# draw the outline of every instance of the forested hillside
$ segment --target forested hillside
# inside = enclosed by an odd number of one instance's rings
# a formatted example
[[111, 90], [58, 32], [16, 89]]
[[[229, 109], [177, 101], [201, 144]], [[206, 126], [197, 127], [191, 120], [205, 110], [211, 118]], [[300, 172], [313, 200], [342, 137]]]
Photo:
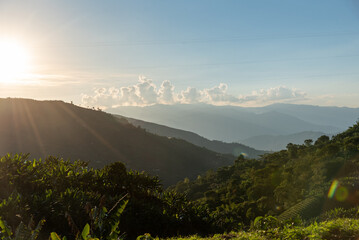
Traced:
[[209, 171], [192, 181], [187, 178], [165, 191], [162, 187], [158, 178], [134, 171], [128, 171], [123, 163], [117, 162], [96, 170], [88, 167], [87, 163], [80, 161], [72, 162], [54, 157], [49, 157], [43, 160], [32, 160], [22, 155], [7, 155], [0, 159], [0, 182], [2, 187], [0, 193], [0, 228], [2, 236], [31, 236], [46, 240], [51, 233], [51, 240], [57, 240], [62, 236], [79, 239], [89, 239], [93, 236], [100, 239], [135, 238], [142, 235], [139, 239], [151, 239], [150, 235], [161, 237], [183, 236], [197, 234], [192, 239], [217, 233], [232, 232], [228, 234], [214, 236], [213, 239], [354, 239], [359, 236], [358, 220], [359, 204], [359, 122], [346, 131], [331, 138], [324, 135], [314, 142], [308, 138], [302, 145], [288, 144], [287, 149], [277, 152], [264, 155], [261, 159], [246, 159], [241, 155], [234, 164], [215, 171]]
[[358, 192], [359, 160], [359, 122], [346, 131], [333, 137], [322, 136], [317, 141], [307, 140], [301, 145], [288, 144], [286, 150], [265, 155], [261, 160], [247, 160], [240, 157], [233, 166], [224, 167], [216, 171], [210, 171], [193, 181], [186, 180], [177, 184], [174, 189], [179, 192], [184, 193], [191, 199], [207, 206], [212, 215], [215, 216], [217, 224], [228, 230], [233, 230], [243, 225], [248, 227], [257, 216], [273, 215], [282, 220], [290, 219], [298, 215], [305, 220], [318, 216], [326, 211], [336, 207], [342, 207], [347, 208], [356, 206], [359, 202]]
[[59, 101], [38, 101], [26, 99], [0, 99], [0, 154], [15, 153], [30, 153], [32, 158], [42, 158], [51, 155], [73, 160], [81, 159], [89, 162], [90, 166], [100, 168], [112, 162], [121, 161], [130, 169], [145, 171], [154, 175], [158, 175], [164, 185], [173, 184], [186, 177], [193, 178], [209, 169], [214, 169], [220, 166], [225, 166], [233, 162], [233, 157], [219, 154], [178, 139], [170, 139], [152, 134], [125, 122], [120, 122], [110, 114], [95, 110], [87, 109]]

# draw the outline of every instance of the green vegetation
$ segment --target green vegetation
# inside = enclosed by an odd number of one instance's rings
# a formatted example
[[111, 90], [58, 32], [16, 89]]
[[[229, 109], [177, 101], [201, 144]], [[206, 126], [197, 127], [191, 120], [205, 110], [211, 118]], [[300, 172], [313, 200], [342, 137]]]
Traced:
[[201, 240], [199, 239], [216, 240], [230, 239], [239, 240], [271, 240], [275, 239], [288, 240], [301, 240], [305, 239], [310, 240], [317, 240], [321, 239], [340, 240], [344, 239], [349, 240], [354, 240], [358, 238], [359, 234], [359, 219], [350, 219], [346, 218], [342, 219], [339, 219], [317, 223], [312, 224], [308, 226], [294, 226], [288, 225], [282, 226], [275, 228], [271, 228], [263, 230], [257, 230], [233, 232], [226, 234], [217, 234], [213, 236], [204, 238], [198, 236], [194, 236], [181, 238], [169, 238], [175, 240]]
[[3, 233], [10, 232], [16, 233], [18, 226], [27, 222], [31, 233], [35, 223], [42, 222], [41, 238], [47, 238], [52, 231], [61, 236], [66, 236], [72, 239], [78, 236], [83, 227], [89, 224], [92, 235], [102, 239], [118, 239], [113, 236], [125, 236], [132, 238], [147, 232], [157, 236], [173, 236], [179, 233], [188, 234], [201, 233], [208, 233], [209, 229], [213, 229], [205, 209], [187, 201], [183, 195], [172, 192], [164, 192], [158, 178], [134, 171], [126, 171], [124, 164], [117, 162], [97, 170], [88, 167], [86, 162], [78, 161], [73, 163], [59, 158], [49, 157], [44, 160], [31, 160], [23, 155], [8, 155], [0, 159], [0, 215], [8, 227], [3, 227]]
[[[264, 155], [260, 160], [245, 159], [241, 156], [236, 161], [234, 165], [221, 168], [215, 172], [211, 171], [193, 181], [186, 179], [172, 188], [177, 192], [186, 194], [189, 199], [207, 207], [215, 221], [215, 225], [227, 231], [248, 229], [256, 217], [272, 215], [277, 216], [279, 220], [288, 220], [298, 216], [305, 220], [311, 219], [328, 210], [339, 207], [348, 208], [355, 206], [359, 203], [359, 157], [359, 122], [346, 131], [330, 139], [326, 136], [322, 136], [314, 143], [309, 139], [305, 141], [303, 145], [288, 144], [287, 150]], [[332, 192], [327, 197], [330, 187]]]
[[[209, 171], [193, 180], [186, 178], [165, 191], [159, 178], [151, 176], [144, 172], [128, 171], [123, 163], [108, 159], [106, 166], [95, 169], [91, 168], [86, 161], [72, 161], [50, 156], [44, 159], [30, 159], [28, 155], [6, 155], [0, 159], [0, 239], [49, 239], [55, 240], [76, 239], [152, 239], [151, 235], [161, 238], [193, 235], [192, 239], [219, 234], [230, 233], [223, 235], [214, 235], [213, 239], [227, 238], [248, 239], [356, 239], [359, 235], [359, 207], [359, 122], [346, 131], [333, 137], [321, 136], [317, 141], [305, 140], [302, 145], [288, 144], [286, 150], [265, 155], [256, 160], [240, 156], [232, 165]], [[102, 128], [102, 132], [114, 131], [113, 136], [126, 133], [120, 138], [124, 141], [124, 135], [130, 141], [138, 140], [149, 151], [151, 147], [162, 160], [157, 163], [171, 169], [182, 166], [180, 176], [186, 169], [195, 168], [187, 174], [193, 175], [203, 168], [200, 163], [208, 157], [213, 157], [212, 152], [206, 151], [180, 140], [170, 141], [166, 138], [152, 135], [125, 123], [120, 124], [113, 117], [97, 111], [79, 109], [75, 107], [71, 110], [67, 109], [68, 116], [74, 116], [72, 111], [85, 111], [77, 116], [92, 118], [93, 113], [101, 124], [105, 117], [114, 128], [108, 126]], [[192, 157], [205, 152], [200, 161], [193, 163], [187, 158], [175, 163], [188, 150], [193, 150]], [[36, 128], [35, 139], [45, 139], [45, 129]], [[138, 152], [137, 157], [141, 156], [148, 166], [156, 163], [151, 156], [147, 158]], [[68, 121], [64, 121], [67, 130], [68, 125], [77, 134], [83, 133]], [[97, 129], [96, 121], [87, 121], [87, 129]], [[216, 163], [208, 163], [206, 167], [218, 165], [217, 158], [208, 158]], [[67, 139], [63, 138], [48, 137], [45, 147], [54, 139]], [[125, 156], [133, 150], [123, 149], [121, 153]], [[161, 161], [170, 157], [170, 151], [176, 156], [165, 162]], [[89, 136], [95, 134], [100, 139], [104, 139], [94, 130]], [[83, 147], [81, 140], [76, 146]], [[0, 121], [10, 117], [5, 115]]]

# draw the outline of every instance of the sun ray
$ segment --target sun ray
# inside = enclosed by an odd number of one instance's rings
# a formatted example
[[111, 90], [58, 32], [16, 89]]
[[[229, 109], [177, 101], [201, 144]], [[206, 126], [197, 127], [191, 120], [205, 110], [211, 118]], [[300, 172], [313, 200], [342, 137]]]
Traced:
[[112, 152], [117, 156], [119, 161], [125, 161], [126, 159], [119, 149], [116, 149], [107, 139], [103, 138], [99, 132], [95, 129], [91, 128], [86, 122], [86, 121], [75, 114], [73, 111], [66, 107], [65, 106], [64, 104], [59, 104], [58, 106], [67, 114], [78, 124], [83, 127], [91, 134], [95, 137], [96, 137], [99, 142], [105, 146], [108, 150]]
[[38, 129], [38, 127], [36, 123], [33, 118], [32, 113], [29, 108], [28, 104], [25, 102], [23, 106], [25, 110], [25, 112], [27, 119], [30, 124], [32, 131], [34, 135], [34, 140], [36, 140], [37, 145], [43, 157], [46, 157], [46, 151], [44, 145], [44, 141], [43, 143], [42, 137]]
[[0, 83], [4, 84], [8, 84], [13, 83], [20, 79], [29, 73], [30, 65], [30, 58], [28, 53], [26, 49], [19, 43], [14, 40], [10, 40], [0, 39]]

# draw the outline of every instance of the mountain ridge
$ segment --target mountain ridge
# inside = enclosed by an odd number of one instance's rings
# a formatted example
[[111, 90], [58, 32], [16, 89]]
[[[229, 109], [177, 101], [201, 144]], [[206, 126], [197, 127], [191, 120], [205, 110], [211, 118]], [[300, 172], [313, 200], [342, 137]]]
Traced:
[[0, 142], [0, 154], [5, 156], [8, 152], [17, 153], [31, 153], [31, 157], [38, 158], [45, 158], [48, 154], [73, 160], [81, 159], [90, 162], [91, 167], [102, 167], [112, 162], [120, 161], [126, 164], [128, 168], [140, 171], [144, 170], [153, 175], [159, 175], [165, 185], [173, 184], [186, 177], [195, 178], [201, 173], [207, 170], [230, 164], [234, 158], [230, 156], [225, 156], [178, 139], [170, 139], [152, 134], [128, 124], [121, 122], [109, 113], [83, 108], [60, 101], [39, 101], [28, 99], [0, 99], [0, 131], [2, 135]]
[[111, 109], [111, 113], [122, 115], [128, 117], [142, 120], [168, 126], [193, 132], [211, 140], [218, 140], [226, 142], [236, 142], [251, 137], [259, 135], [284, 135], [307, 131], [318, 131], [326, 133], [333, 134], [340, 131], [340, 126], [324, 126], [320, 123], [313, 124], [282, 112], [276, 113], [272, 111], [268, 111], [259, 113], [250, 108], [248, 109], [242, 107], [226, 106], [215, 106], [202, 104], [196, 105], [180, 105], [156, 105], [145, 107], [120, 107]]
[[264, 151], [255, 149], [244, 145], [239, 143], [228, 143], [216, 140], [209, 140], [197, 134], [193, 133], [189, 131], [177, 129], [162, 125], [131, 118], [128, 118], [120, 115], [116, 115], [117, 117], [122, 118], [128, 121], [132, 124], [140, 127], [154, 134], [173, 138], [177, 138], [185, 140], [200, 147], [204, 147], [210, 150], [224, 154], [231, 154], [237, 157], [242, 154], [250, 158], [257, 158], [262, 155], [269, 151]]
[[266, 111], [271, 110], [284, 111], [290, 115], [295, 116], [299, 118], [312, 123], [316, 123], [320, 122], [326, 125], [340, 126], [342, 132], [346, 129], [351, 126], [354, 121], [358, 120], [359, 114], [359, 108], [342, 107], [334, 106], [320, 106], [316, 105], [296, 104], [276, 103], [264, 107], [256, 108], [252, 108], [252, 110], [257, 111]]

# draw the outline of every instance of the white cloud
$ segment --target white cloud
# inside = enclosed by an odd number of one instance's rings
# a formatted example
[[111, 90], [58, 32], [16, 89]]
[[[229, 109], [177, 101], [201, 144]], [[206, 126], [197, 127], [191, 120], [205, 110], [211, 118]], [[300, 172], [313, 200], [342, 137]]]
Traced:
[[82, 103], [86, 105], [87, 106], [94, 106], [102, 108], [106, 108], [111, 107], [119, 100], [119, 90], [115, 88], [110, 88], [108, 89], [104, 88], [94, 89], [94, 94], [95, 95], [91, 96], [84, 94], [82, 96]]
[[156, 90], [156, 85], [154, 84], [153, 83], [151, 79], [147, 79], [146, 77], [142, 76], [139, 77], [139, 83], [134, 87], [138, 90], [137, 95], [141, 98], [142, 102], [140, 104], [148, 105], [152, 104], [157, 103], [157, 100], [158, 94]]
[[306, 93], [302, 91], [293, 88], [289, 88], [284, 86], [278, 86], [280, 87], [275, 87], [267, 89], [262, 89], [258, 91], [253, 91], [251, 95], [241, 96], [239, 98], [241, 103], [246, 102], [252, 102], [258, 104], [267, 103], [280, 102], [303, 99], [306, 97]]
[[174, 87], [170, 81], [166, 80], [164, 81], [163, 81], [160, 88], [158, 92], [158, 99], [160, 103], [167, 104], [172, 104], [174, 103], [176, 99], [175, 98]]
[[118, 100], [115, 105], [123, 105], [127, 106], [136, 105], [141, 105], [143, 101], [142, 100], [140, 96], [138, 95], [138, 91], [136, 87], [137, 86], [132, 86], [128, 87], [122, 87], [119, 92], [121, 94], [117, 95], [117, 97]]
[[182, 93], [178, 94], [178, 99], [180, 103], [190, 104], [197, 103], [201, 101], [201, 98], [202, 94], [195, 88], [189, 87], [185, 90], [180, 92]]
[[107, 89], [103, 88], [95, 89], [92, 95], [82, 94], [82, 103], [87, 106], [94, 107], [100, 107], [104, 109], [119, 106], [144, 106], [156, 104], [173, 104], [180, 103], [185, 104], [204, 103], [216, 105], [265, 105], [277, 102], [285, 102], [302, 100], [306, 98], [306, 93], [296, 89], [283, 86], [276, 87], [254, 91], [248, 95], [235, 96], [228, 93], [228, 85], [222, 82], [217, 86], [200, 90], [190, 87], [178, 93], [175, 92], [175, 88], [170, 81], [164, 80], [158, 90], [156, 86], [151, 79], [140, 76], [138, 83], [131, 86], [118, 88], [112, 87]]
[[238, 103], [239, 101], [239, 99], [237, 97], [227, 94], [227, 90], [228, 88], [227, 84], [221, 83], [219, 85], [209, 89], [204, 89], [203, 92], [204, 102], [207, 102], [211, 104], [223, 104]]

